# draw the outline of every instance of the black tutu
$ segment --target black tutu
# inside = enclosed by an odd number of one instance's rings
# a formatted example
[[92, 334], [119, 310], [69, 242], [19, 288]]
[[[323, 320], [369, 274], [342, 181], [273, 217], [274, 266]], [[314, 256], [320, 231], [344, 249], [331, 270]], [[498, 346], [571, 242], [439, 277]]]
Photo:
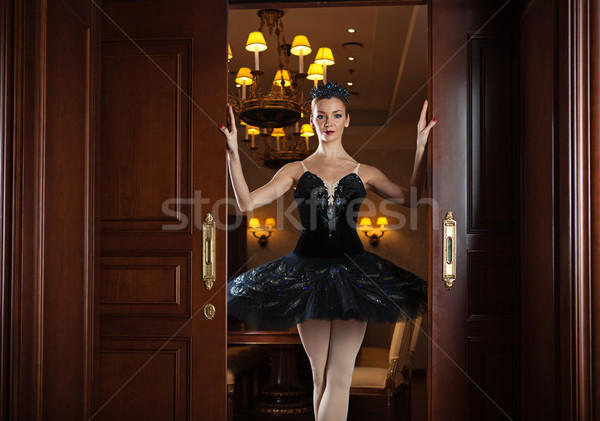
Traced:
[[307, 170], [299, 179], [295, 194], [303, 230], [294, 251], [275, 260], [261, 265], [242, 274], [230, 281], [228, 285], [228, 313], [259, 329], [285, 329], [309, 319], [333, 320], [337, 319], [367, 321], [382, 323], [413, 319], [426, 310], [427, 294], [427, 284], [423, 279], [364, 249], [355, 227], [358, 211], [362, 200], [366, 195], [366, 189], [357, 173], [358, 164], [354, 172], [343, 177], [332, 185]]
[[358, 255], [340, 258], [308, 258], [292, 253], [254, 268], [231, 281], [229, 285], [228, 311], [236, 317], [262, 329], [284, 329], [309, 319], [352, 319], [382, 323], [413, 319], [425, 311], [427, 283], [415, 275], [372, 253], [366, 251]]

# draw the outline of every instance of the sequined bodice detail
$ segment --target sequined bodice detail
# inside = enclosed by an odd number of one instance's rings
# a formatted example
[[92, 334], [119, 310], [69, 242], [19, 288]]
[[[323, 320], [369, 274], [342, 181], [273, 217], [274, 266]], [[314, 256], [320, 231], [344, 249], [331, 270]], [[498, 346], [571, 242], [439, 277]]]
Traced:
[[294, 196], [296, 200], [302, 228], [302, 233], [294, 251], [297, 254], [314, 257], [342, 257], [346, 255], [354, 255], [365, 251], [356, 230], [356, 225], [359, 208], [366, 195], [366, 190], [358, 173], [359, 163], [353, 172], [342, 177], [334, 183], [329, 183], [306, 169], [303, 164], [305, 170], [298, 181]]

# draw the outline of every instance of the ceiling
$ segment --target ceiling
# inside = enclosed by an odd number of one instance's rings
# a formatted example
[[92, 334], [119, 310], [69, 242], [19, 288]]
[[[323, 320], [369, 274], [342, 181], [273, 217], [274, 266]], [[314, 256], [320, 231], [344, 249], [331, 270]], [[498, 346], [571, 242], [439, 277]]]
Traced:
[[[326, 46], [332, 49], [336, 63], [328, 68], [328, 79], [345, 84], [353, 82], [348, 88], [352, 93], [350, 107], [351, 124], [344, 134], [344, 144], [349, 152], [364, 148], [414, 148], [416, 137], [416, 127], [427, 92], [427, 6], [402, 6], [292, 8], [283, 10], [285, 14], [282, 19], [286, 44], [291, 44], [295, 35], [307, 35], [313, 51], [305, 59], [305, 70], [313, 61], [318, 48]], [[260, 21], [256, 9], [230, 10], [229, 17], [229, 40], [234, 56], [230, 63], [230, 72], [235, 72], [242, 66], [254, 68], [254, 55], [244, 49], [248, 33], [259, 29]], [[265, 71], [264, 80], [272, 79], [278, 66], [275, 32], [271, 36], [265, 28], [263, 32], [269, 49], [261, 54], [261, 70]], [[293, 72], [298, 72], [298, 57], [291, 55], [290, 67]], [[312, 81], [304, 81], [306, 93], [312, 86]], [[349, 42], [360, 43], [362, 47], [342, 45]], [[230, 76], [230, 91], [236, 88]], [[347, 28], [354, 28], [356, 33], [348, 33]], [[356, 57], [354, 61], [349, 61], [348, 56]]]

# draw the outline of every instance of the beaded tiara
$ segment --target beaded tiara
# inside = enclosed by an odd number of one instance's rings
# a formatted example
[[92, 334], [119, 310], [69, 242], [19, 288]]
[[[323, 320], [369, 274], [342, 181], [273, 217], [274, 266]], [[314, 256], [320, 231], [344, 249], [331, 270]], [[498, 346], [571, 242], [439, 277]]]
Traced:
[[310, 92], [313, 99], [318, 98], [326, 97], [329, 99], [336, 97], [344, 100], [349, 104], [349, 94], [348, 90], [341, 85], [329, 81], [324, 85], [321, 81]]

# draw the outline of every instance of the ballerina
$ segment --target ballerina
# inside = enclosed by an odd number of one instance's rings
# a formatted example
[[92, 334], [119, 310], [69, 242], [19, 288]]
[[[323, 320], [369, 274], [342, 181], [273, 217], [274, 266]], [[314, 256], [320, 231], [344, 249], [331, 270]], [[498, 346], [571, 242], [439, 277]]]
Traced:
[[[361, 202], [369, 189], [386, 199], [405, 206], [415, 207], [422, 193], [426, 168], [426, 148], [428, 135], [438, 119], [426, 122], [427, 101], [425, 100], [418, 125], [417, 147], [413, 172], [408, 189], [392, 182], [376, 167], [356, 162], [343, 148], [341, 136], [350, 123], [348, 90], [330, 81], [313, 88], [310, 122], [320, 142], [317, 150], [303, 161], [288, 163], [279, 170], [268, 183], [251, 192], [244, 178], [239, 156], [236, 127], [232, 107], [228, 103], [229, 127], [219, 126], [226, 138], [229, 171], [237, 202], [241, 212], [248, 212], [273, 201], [291, 188], [296, 188], [294, 193], [303, 229], [294, 251], [239, 275], [228, 283], [228, 312], [262, 329], [284, 329], [296, 325], [305, 351], [310, 361], [313, 378], [313, 400], [315, 421], [341, 421], [347, 418], [350, 386], [356, 358], [364, 337], [367, 321], [382, 323], [411, 320], [426, 311], [427, 291], [426, 281], [387, 260], [365, 250], [356, 230], [356, 222]], [[416, 189], [416, 194], [409, 194], [410, 188]]]

